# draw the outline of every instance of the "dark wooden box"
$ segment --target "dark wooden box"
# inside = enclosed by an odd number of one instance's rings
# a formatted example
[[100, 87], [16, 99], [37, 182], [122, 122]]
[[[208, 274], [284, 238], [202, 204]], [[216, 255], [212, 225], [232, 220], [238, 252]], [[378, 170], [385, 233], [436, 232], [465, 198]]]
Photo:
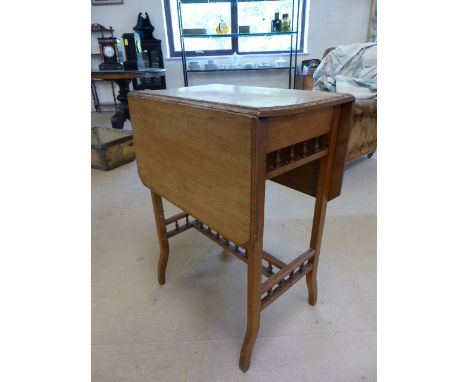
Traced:
[[133, 143], [133, 135], [131, 131], [109, 128], [93, 127], [91, 130], [91, 167], [107, 171], [132, 161], [135, 159], [135, 153]]

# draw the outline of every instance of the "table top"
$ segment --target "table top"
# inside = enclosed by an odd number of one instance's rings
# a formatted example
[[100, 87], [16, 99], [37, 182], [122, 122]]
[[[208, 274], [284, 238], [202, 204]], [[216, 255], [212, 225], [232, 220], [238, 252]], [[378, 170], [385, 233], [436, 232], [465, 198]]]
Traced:
[[165, 69], [159, 68], [146, 68], [148, 69], [132, 70], [99, 70], [91, 71], [91, 77], [94, 79], [106, 79], [110, 80], [117, 79], [123, 79], [146, 78], [159, 77], [165, 74]]
[[264, 117], [304, 112], [328, 105], [337, 105], [355, 100], [352, 95], [313, 91], [270, 88], [214, 84], [206, 85], [160, 90], [147, 90], [132, 92], [132, 96], [170, 101], [189, 105], [207, 107], [213, 109], [228, 111], [259, 117]]

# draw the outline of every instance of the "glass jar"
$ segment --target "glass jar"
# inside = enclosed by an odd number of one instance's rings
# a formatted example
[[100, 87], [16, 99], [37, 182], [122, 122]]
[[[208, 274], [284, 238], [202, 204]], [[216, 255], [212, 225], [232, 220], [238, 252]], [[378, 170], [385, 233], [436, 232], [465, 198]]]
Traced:
[[284, 32], [290, 32], [291, 30], [291, 22], [288, 14], [283, 14], [282, 16], [282, 20], [281, 31]]

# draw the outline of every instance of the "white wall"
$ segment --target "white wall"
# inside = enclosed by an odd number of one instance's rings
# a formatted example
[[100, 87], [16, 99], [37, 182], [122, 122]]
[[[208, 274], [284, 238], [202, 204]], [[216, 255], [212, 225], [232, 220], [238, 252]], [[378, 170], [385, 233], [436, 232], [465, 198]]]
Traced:
[[[306, 53], [298, 56], [298, 64], [304, 59], [313, 58], [321, 58], [324, 50], [329, 47], [340, 45], [367, 41], [367, 35], [370, 12], [371, 0], [308, 0], [310, 9], [306, 39]], [[107, 27], [111, 25], [115, 30], [115, 36], [119, 37], [124, 33], [132, 32], [139, 12], [147, 12], [155, 29], [153, 34], [156, 38], [161, 39], [166, 71], [166, 84], [168, 88], [183, 86], [182, 66], [180, 59], [171, 59], [167, 57], [167, 42], [162, 0], [124, 0], [124, 5], [92, 6], [91, 23], [98, 23]], [[281, 71], [267, 71], [263, 72], [253, 71], [251, 72], [243, 72], [199, 74], [193, 73], [189, 75], [190, 85], [195, 85], [209, 83], [219, 83], [286, 88], [288, 85], [287, 74]], [[109, 86], [99, 86], [98, 91], [102, 102], [111, 101], [112, 95]], [[98, 34], [93, 34], [92, 41], [92, 51], [98, 51], [96, 38]], [[252, 57], [249, 61], [262, 61], [262, 57]], [[268, 59], [276, 60], [278, 56]]]

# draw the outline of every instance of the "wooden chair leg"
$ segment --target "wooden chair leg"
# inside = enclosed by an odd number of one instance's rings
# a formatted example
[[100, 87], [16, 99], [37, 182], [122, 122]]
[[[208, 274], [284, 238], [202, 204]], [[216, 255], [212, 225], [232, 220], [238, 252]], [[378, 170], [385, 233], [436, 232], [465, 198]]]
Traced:
[[246, 332], [241, 350], [239, 364], [240, 369], [245, 372], [249, 369], [250, 361], [252, 353], [257, 337], [260, 325], [261, 299], [261, 293], [262, 271], [261, 267], [262, 261], [263, 247], [260, 239], [260, 243], [249, 249], [247, 253], [248, 257], [248, 269], [247, 308], [247, 327]]
[[169, 245], [163, 207], [162, 198], [157, 193], [151, 192], [153, 207], [155, 218], [160, 249], [160, 255], [158, 265], [158, 281], [160, 285], [165, 285], [165, 273], [168, 260], [169, 252]]

